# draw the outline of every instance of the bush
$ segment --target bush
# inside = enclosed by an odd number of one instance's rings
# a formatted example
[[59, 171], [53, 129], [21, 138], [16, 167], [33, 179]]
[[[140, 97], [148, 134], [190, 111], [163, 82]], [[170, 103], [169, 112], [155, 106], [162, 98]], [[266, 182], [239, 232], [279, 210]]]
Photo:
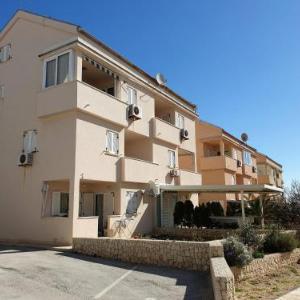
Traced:
[[297, 246], [298, 242], [293, 235], [289, 234], [280, 233], [277, 229], [273, 228], [267, 235], [264, 242], [263, 246], [264, 250], [266, 253], [285, 252], [294, 250]]
[[221, 202], [210, 202], [212, 203], [207, 203], [207, 205], [209, 208], [210, 212], [210, 216], [224, 216], [224, 210], [221, 204], [219, 203]]
[[264, 253], [260, 251], [254, 251], [252, 255], [253, 257], [253, 258], [257, 259], [258, 258], [263, 258], [264, 257]]
[[209, 211], [208, 207], [204, 204], [200, 204], [200, 205], [195, 207], [194, 212], [194, 223], [198, 228], [201, 227], [209, 227], [211, 223], [209, 216]]
[[174, 224], [178, 226], [178, 225], [182, 225], [183, 224], [184, 212], [184, 203], [180, 201], [178, 201], [177, 203], [176, 201], [174, 212]]
[[252, 249], [256, 249], [260, 247], [262, 240], [255, 230], [251, 224], [244, 224], [246, 225], [242, 225], [239, 237], [240, 237], [241, 242], [248, 246], [254, 248]]
[[236, 238], [234, 237], [231, 237], [227, 238], [223, 245], [224, 249], [224, 255], [226, 260], [230, 267], [231, 266], [235, 266], [242, 267], [248, 264], [252, 261], [252, 256], [247, 247]]
[[184, 203], [184, 225], [188, 227], [192, 227], [193, 225], [193, 224], [194, 206], [191, 200], [186, 200]]

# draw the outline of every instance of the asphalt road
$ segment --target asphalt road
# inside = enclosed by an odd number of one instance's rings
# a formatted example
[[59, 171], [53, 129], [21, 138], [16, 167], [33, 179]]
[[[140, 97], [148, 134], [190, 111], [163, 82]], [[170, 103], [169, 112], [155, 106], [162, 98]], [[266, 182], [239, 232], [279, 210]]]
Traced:
[[0, 245], [0, 299], [40, 299], [44, 300], [51, 299], [143, 299], [151, 300], [166, 299], [203, 299], [208, 300], [213, 299], [209, 274], [175, 269], [141, 265], [135, 265], [127, 263], [84, 256], [72, 253], [24, 247], [6, 246]]

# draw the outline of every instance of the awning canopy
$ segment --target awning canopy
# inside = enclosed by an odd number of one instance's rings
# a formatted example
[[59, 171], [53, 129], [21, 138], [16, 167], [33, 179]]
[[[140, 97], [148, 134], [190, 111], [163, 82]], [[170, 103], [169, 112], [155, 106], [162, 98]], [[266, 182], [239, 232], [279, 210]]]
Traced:
[[284, 189], [269, 185], [260, 185], [254, 184], [256, 185], [160, 185], [160, 192], [169, 191], [187, 192], [204, 193], [273, 193], [278, 194], [283, 193]]

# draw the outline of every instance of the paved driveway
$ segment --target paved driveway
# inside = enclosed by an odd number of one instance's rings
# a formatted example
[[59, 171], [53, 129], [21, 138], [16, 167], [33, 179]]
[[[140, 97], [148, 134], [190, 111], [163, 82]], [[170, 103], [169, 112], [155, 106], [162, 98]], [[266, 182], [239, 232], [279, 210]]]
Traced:
[[71, 253], [23, 247], [0, 246], [0, 299], [99, 299], [145, 299], [149, 300], [162, 299], [203, 299], [208, 300], [213, 299], [211, 286], [208, 274], [175, 269], [131, 264], [97, 258], [92, 258]]

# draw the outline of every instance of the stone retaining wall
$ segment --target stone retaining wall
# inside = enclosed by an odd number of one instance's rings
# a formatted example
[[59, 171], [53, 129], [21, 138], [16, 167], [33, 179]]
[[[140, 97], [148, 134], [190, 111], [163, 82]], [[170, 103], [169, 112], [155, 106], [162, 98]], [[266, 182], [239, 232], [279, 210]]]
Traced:
[[[218, 240], [226, 238], [229, 236], [236, 235], [239, 233], [239, 229], [212, 229], [190, 228], [176, 228], [172, 227], [168, 228], [164, 227], [162, 228], [155, 228], [153, 231], [153, 236], [163, 237], [165, 236], [170, 238], [188, 240], [193, 241], [191, 240], [198, 241], [207, 241]], [[296, 235], [300, 232], [296, 230], [286, 230], [282, 233], [291, 233]], [[265, 234], [269, 230], [257, 229], [257, 234]]]
[[[135, 239], [93, 238], [73, 238], [73, 250], [76, 252], [88, 255], [101, 257], [105, 258], [116, 259], [133, 263], [149, 264], [161, 266], [166, 266], [201, 271], [208, 271], [210, 264], [210, 244], [207, 242], [194, 242], [157, 240]], [[213, 255], [217, 255], [221, 252], [217, 245], [214, 246]]]
[[236, 281], [240, 281], [244, 278], [255, 278], [269, 273], [275, 271], [282, 266], [292, 264], [298, 262], [300, 259], [300, 249], [298, 248], [291, 252], [281, 253], [267, 254], [264, 258], [258, 259], [253, 260], [250, 264], [242, 268], [234, 267], [230, 267], [233, 273]]
[[236, 297], [235, 296], [234, 276], [228, 265], [224, 257], [215, 257], [215, 258], [211, 258], [210, 263], [210, 269], [213, 288], [215, 300], [232, 300]]

